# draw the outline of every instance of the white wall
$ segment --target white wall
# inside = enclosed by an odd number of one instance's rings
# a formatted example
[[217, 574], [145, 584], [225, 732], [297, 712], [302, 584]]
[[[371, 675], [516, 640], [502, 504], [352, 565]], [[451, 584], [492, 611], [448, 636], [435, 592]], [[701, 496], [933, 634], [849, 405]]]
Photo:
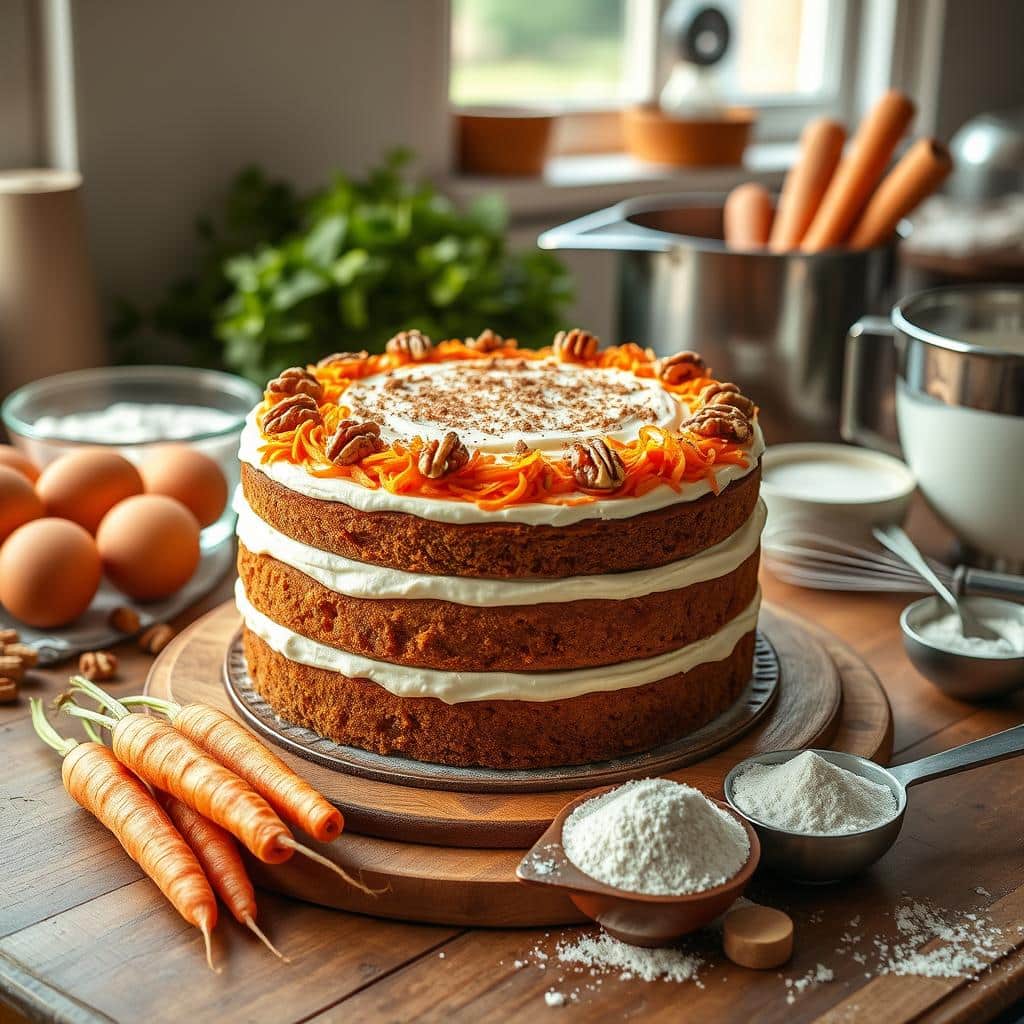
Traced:
[[31, 15], [31, 0], [3, 0], [0, 4], [0, 168], [32, 167], [39, 163], [42, 154], [38, 150], [36, 104], [38, 96], [36, 85], [34, 60], [35, 48]]

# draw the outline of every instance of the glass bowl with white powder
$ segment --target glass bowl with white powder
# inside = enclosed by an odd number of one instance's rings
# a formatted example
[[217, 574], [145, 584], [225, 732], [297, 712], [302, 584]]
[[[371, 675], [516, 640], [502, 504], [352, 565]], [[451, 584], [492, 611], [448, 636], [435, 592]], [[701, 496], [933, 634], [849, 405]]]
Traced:
[[[12, 442], [40, 467], [77, 448], [93, 446], [109, 447], [135, 462], [141, 462], [154, 446], [169, 442], [187, 443], [215, 459], [223, 471], [232, 491], [239, 480], [238, 443], [246, 416], [262, 397], [259, 388], [244, 379], [219, 371], [167, 366], [101, 367], [55, 375], [22, 387], [7, 397], [0, 409], [0, 416]], [[220, 543], [232, 530], [231, 504], [222, 519], [203, 531], [204, 548]]]
[[965, 700], [986, 700], [1002, 696], [1024, 686], [1024, 606], [1011, 601], [988, 597], [972, 596], [965, 599], [981, 621], [999, 635], [997, 640], [964, 637], [960, 620], [937, 595], [914, 602], [905, 608], [900, 619], [906, 652], [918, 671], [949, 696]]
[[524, 882], [561, 888], [584, 914], [601, 924], [612, 936], [633, 945], [654, 947], [669, 944], [680, 936], [699, 929], [721, 915], [741, 895], [759, 863], [760, 847], [755, 830], [733, 809], [687, 785], [663, 778], [643, 779], [586, 793], [566, 806], [520, 864], [516, 875]]

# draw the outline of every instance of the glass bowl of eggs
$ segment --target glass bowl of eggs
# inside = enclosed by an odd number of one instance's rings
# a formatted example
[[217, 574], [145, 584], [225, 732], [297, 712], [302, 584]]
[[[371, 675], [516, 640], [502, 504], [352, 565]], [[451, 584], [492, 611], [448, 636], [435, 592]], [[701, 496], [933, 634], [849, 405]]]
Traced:
[[[198, 451], [212, 459], [220, 469], [230, 496], [239, 481], [238, 440], [247, 415], [263, 396], [259, 388], [240, 377], [212, 370], [162, 366], [102, 367], [60, 374], [31, 383], [13, 392], [0, 406], [0, 416], [14, 446], [41, 470], [67, 453], [86, 448], [104, 448], [124, 456], [144, 473], [160, 477], [159, 489], [174, 493], [176, 485], [192, 493], [204, 489], [180, 455], [182, 447]], [[233, 515], [228, 501], [212, 521], [203, 522], [202, 543], [204, 550], [217, 546], [233, 531]], [[212, 492], [206, 497], [211, 508], [220, 499]]]

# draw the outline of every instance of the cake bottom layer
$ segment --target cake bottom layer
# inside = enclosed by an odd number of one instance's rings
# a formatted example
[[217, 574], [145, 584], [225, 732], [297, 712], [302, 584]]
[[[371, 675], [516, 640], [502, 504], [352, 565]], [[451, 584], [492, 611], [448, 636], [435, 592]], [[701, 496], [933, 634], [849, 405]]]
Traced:
[[601, 761], [647, 750], [701, 728], [735, 703], [752, 674], [755, 632], [743, 634], [729, 656], [642, 686], [551, 701], [488, 700], [450, 704], [433, 697], [397, 697], [373, 682], [294, 662], [277, 653], [247, 628], [243, 632], [245, 656], [255, 688], [280, 717], [340, 743], [386, 755], [399, 755], [434, 763], [507, 769], [552, 767]]

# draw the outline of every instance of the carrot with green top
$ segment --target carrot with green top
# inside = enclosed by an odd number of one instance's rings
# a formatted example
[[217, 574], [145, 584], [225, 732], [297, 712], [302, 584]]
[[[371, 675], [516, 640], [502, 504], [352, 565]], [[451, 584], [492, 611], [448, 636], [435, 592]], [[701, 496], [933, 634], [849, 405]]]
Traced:
[[340, 811], [247, 730], [220, 710], [201, 703], [182, 705], [148, 696], [123, 698], [121, 702], [127, 707], [143, 706], [162, 712], [177, 730], [233, 771], [264, 797], [282, 818], [322, 842], [332, 841], [342, 832], [344, 821]]
[[131, 712], [122, 704], [84, 677], [76, 676], [71, 678], [71, 690], [88, 695], [110, 714], [104, 714], [70, 703], [64, 703], [63, 711], [77, 718], [89, 720], [110, 730], [112, 750], [119, 761], [155, 789], [169, 793], [228, 831], [261, 861], [271, 864], [283, 863], [296, 853], [313, 860], [341, 876], [348, 883], [369, 895], [374, 892], [347, 874], [339, 865], [298, 842], [268, 802], [242, 779], [162, 719]]
[[96, 742], [83, 742], [60, 736], [47, 719], [41, 700], [31, 699], [32, 725], [41, 740], [62, 756], [62, 781], [68, 794], [102, 823], [163, 893], [181, 917], [203, 933], [208, 966], [213, 970], [211, 936], [217, 920], [217, 905], [213, 891], [196, 856], [150, 793], [134, 774], [106, 747]]

